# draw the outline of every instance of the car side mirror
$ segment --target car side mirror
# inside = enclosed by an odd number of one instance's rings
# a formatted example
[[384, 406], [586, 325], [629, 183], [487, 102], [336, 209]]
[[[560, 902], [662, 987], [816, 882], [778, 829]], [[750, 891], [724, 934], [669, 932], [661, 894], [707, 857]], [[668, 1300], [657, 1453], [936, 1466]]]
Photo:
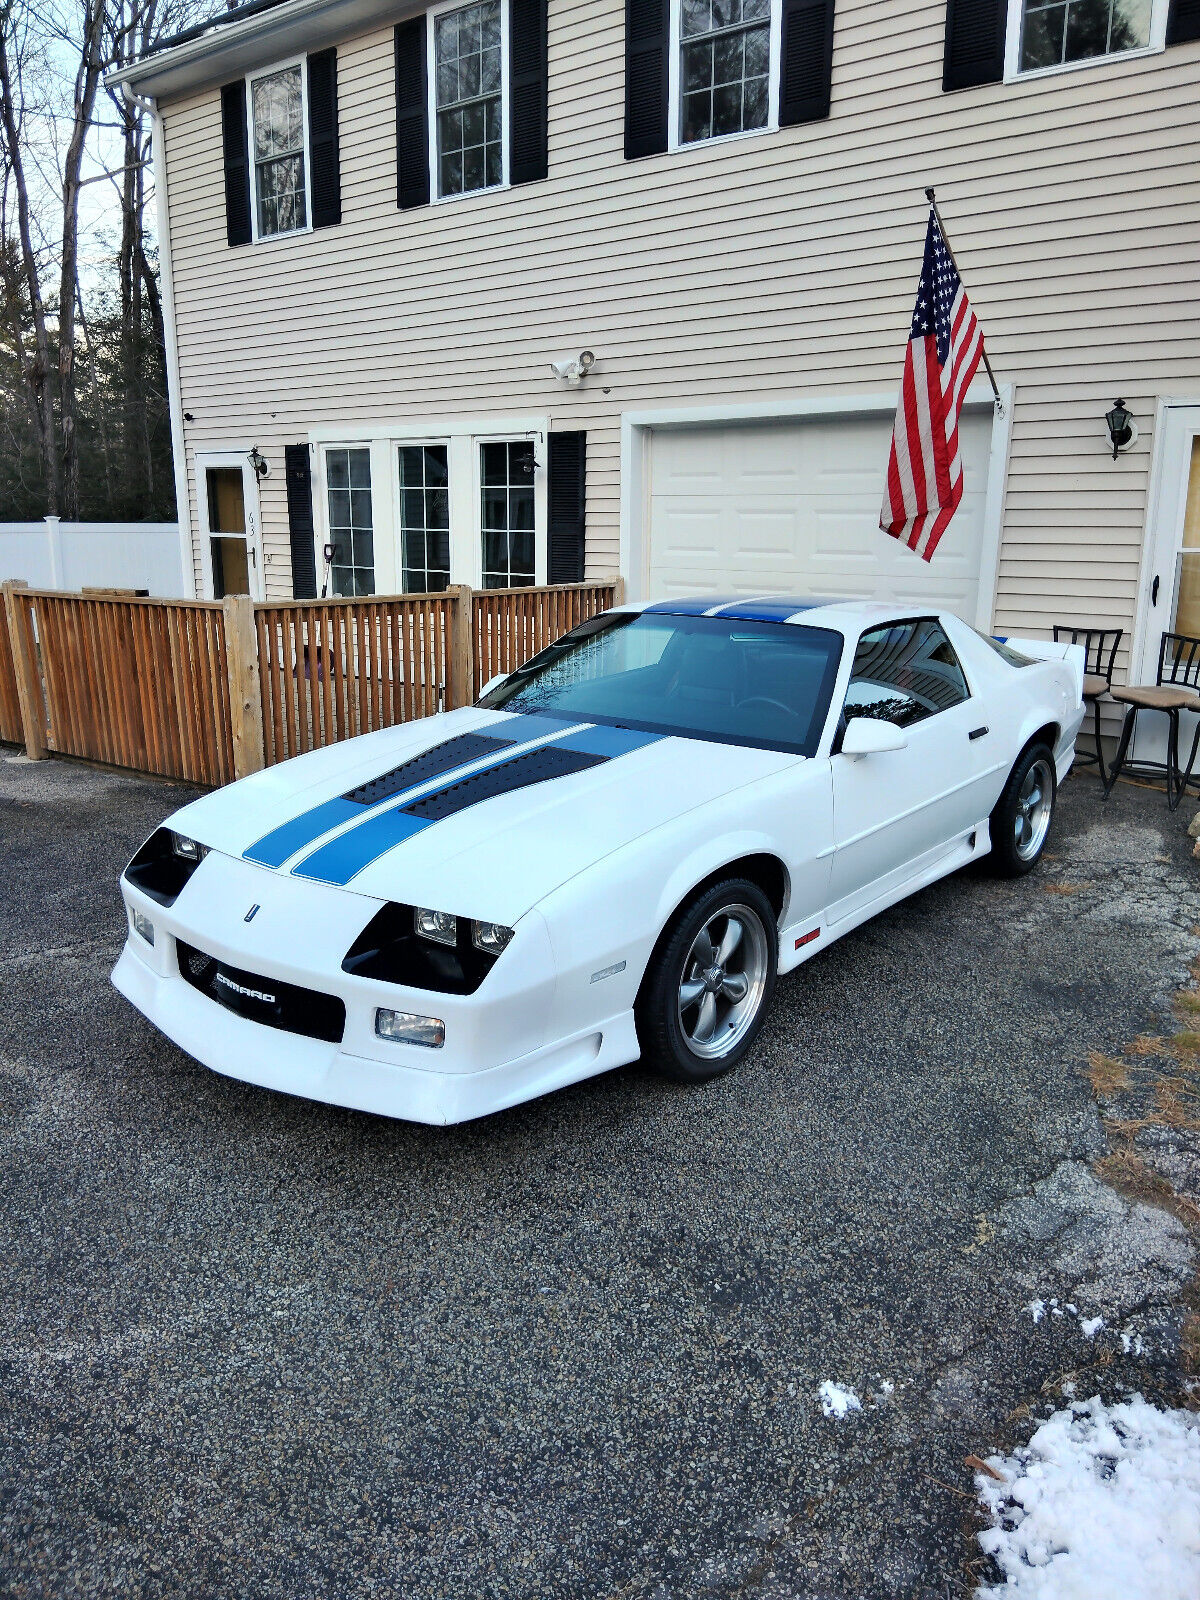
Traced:
[[479, 694], [478, 698], [481, 700], [507, 680], [509, 674], [505, 673], [501, 673], [493, 676], [483, 687]]
[[859, 759], [868, 755], [901, 750], [907, 747], [908, 741], [905, 731], [893, 723], [875, 718], [855, 717], [848, 722], [842, 742], [841, 753], [853, 759]]

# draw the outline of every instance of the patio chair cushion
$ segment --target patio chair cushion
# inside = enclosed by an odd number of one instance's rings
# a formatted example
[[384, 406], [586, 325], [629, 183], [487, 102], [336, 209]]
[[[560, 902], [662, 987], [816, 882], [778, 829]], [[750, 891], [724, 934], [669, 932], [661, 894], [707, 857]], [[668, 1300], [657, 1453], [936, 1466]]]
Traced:
[[1083, 697], [1087, 699], [1096, 698], [1108, 691], [1109, 687], [1108, 680], [1103, 676], [1089, 673], [1084, 675], [1083, 686]]
[[1116, 701], [1135, 707], [1168, 711], [1173, 710], [1200, 709], [1200, 694], [1189, 688], [1168, 684], [1158, 686], [1148, 685], [1135, 685], [1111, 690]]

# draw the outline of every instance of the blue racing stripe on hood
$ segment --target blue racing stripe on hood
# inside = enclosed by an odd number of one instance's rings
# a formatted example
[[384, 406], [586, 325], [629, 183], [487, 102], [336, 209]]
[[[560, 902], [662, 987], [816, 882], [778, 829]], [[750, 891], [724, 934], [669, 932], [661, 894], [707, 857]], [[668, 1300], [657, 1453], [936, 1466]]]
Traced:
[[292, 855], [324, 834], [363, 812], [363, 806], [340, 795], [305, 812], [271, 831], [244, 852], [244, 858], [269, 867], [278, 868]]
[[339, 886], [345, 885], [358, 871], [409, 837], [432, 825], [432, 820], [413, 816], [397, 808], [376, 815], [330, 841], [307, 857], [292, 870], [294, 875]]
[[[663, 735], [615, 726], [592, 725], [560, 738], [475, 767], [471, 774], [450, 773], [442, 783], [426, 789], [417, 800], [405, 800], [399, 807], [377, 815], [324, 844], [292, 869], [294, 875], [342, 886], [384, 854], [440, 819], [451, 816], [503, 793], [511, 793], [557, 776], [553, 772], [538, 774], [538, 755], [561, 751], [602, 763], [661, 740]], [[510, 788], [501, 781], [508, 769], [514, 769]], [[523, 721], [548, 723], [550, 719], [531, 716]], [[455, 804], [449, 791], [463, 791]], [[501, 780], [498, 785], [482, 781], [494, 776]], [[445, 808], [437, 803], [446, 796]]]

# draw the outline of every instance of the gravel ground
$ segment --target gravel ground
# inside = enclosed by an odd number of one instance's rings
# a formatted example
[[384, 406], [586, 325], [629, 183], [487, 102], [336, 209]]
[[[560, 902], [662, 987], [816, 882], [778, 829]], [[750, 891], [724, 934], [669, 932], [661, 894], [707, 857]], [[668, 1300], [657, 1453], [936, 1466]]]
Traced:
[[[783, 981], [759, 1049], [730, 1080], [686, 1091], [629, 1068], [477, 1124], [435, 1131], [293, 1100], [211, 1075], [159, 1036], [107, 984], [124, 930], [115, 877], [136, 844], [189, 791], [67, 764], [0, 757], [0, 1098], [4, 1196], [0, 1263], [0, 1589], [6, 1596], [467, 1597], [616, 1600], [749, 1596], [839, 1600], [968, 1594], [973, 1502], [964, 1456], [1003, 1446], [1073, 1368], [1081, 1386], [1176, 1393], [1180, 1285], [1191, 1269], [1189, 1236], [1173, 1216], [1122, 1200], [1089, 1167], [1108, 1145], [1082, 1064], [1158, 1027], [1199, 948], [1200, 881], [1184, 828], [1157, 793], [1122, 785], [1106, 808], [1089, 777], [1066, 785], [1048, 860], [1032, 880], [1003, 885], [970, 871], [923, 892]], [[817, 1392], [826, 1379], [853, 1388], [862, 1407], [826, 1417]]]

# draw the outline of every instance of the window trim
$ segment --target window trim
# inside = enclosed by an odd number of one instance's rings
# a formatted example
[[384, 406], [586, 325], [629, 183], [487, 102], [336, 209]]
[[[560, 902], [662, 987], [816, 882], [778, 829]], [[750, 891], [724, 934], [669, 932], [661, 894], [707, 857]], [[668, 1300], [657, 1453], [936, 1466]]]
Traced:
[[531, 439], [535, 455], [535, 587], [546, 586], [549, 552], [548, 453], [549, 416], [490, 416], [474, 418], [399, 420], [345, 426], [321, 425], [309, 429], [308, 442], [312, 449], [313, 538], [318, 594], [324, 578], [324, 546], [329, 541], [326, 448], [371, 448], [376, 594], [399, 595], [403, 576], [398, 448], [403, 444], [440, 445], [448, 447], [450, 502], [450, 584], [482, 587], [482, 443]]
[[1030, 81], [1126, 60], [1143, 59], [1163, 52], [1166, 47], [1166, 37], [1170, 0], [1152, 0], [1152, 8], [1149, 45], [1132, 50], [1115, 52], [1023, 71], [1019, 68], [1021, 33], [1025, 0], [1008, 0], [1005, 49], [1004, 83]]
[[471, 585], [483, 593], [483, 491], [482, 446], [492, 443], [514, 443], [529, 440], [533, 447], [534, 469], [532, 484], [534, 495], [534, 576], [532, 584], [516, 587], [538, 587], [547, 585], [549, 541], [548, 535], [547, 476], [547, 448], [544, 437], [539, 438], [537, 434], [500, 432], [502, 433], [471, 435], [470, 444], [474, 454], [473, 468], [475, 533]]
[[768, 119], [764, 126], [692, 141], [682, 140], [682, 27], [681, 22], [682, 0], [670, 0], [668, 96], [668, 152], [703, 150], [780, 131], [779, 115], [781, 91], [781, 61], [783, 0], [770, 0], [768, 99]]
[[[304, 235], [313, 232], [311, 188], [311, 147], [309, 117], [307, 56], [301, 55], [280, 61], [246, 75], [246, 101], [252, 244], [267, 244]], [[254, 83], [282, 71], [295, 68], [299, 71], [302, 103], [302, 142], [301, 155], [304, 165], [305, 195], [305, 222], [303, 226], [269, 234], [260, 234], [254, 120], [253, 95]]]
[[467, 200], [481, 195], [501, 193], [511, 188], [510, 169], [510, 0], [500, 0], [501, 42], [501, 135], [502, 181], [496, 184], [446, 195], [440, 193], [438, 162], [436, 24], [436, 17], [469, 8], [477, 0], [440, 0], [439, 4], [429, 7], [426, 13], [426, 47], [428, 152], [430, 180], [430, 204], [437, 205]]

